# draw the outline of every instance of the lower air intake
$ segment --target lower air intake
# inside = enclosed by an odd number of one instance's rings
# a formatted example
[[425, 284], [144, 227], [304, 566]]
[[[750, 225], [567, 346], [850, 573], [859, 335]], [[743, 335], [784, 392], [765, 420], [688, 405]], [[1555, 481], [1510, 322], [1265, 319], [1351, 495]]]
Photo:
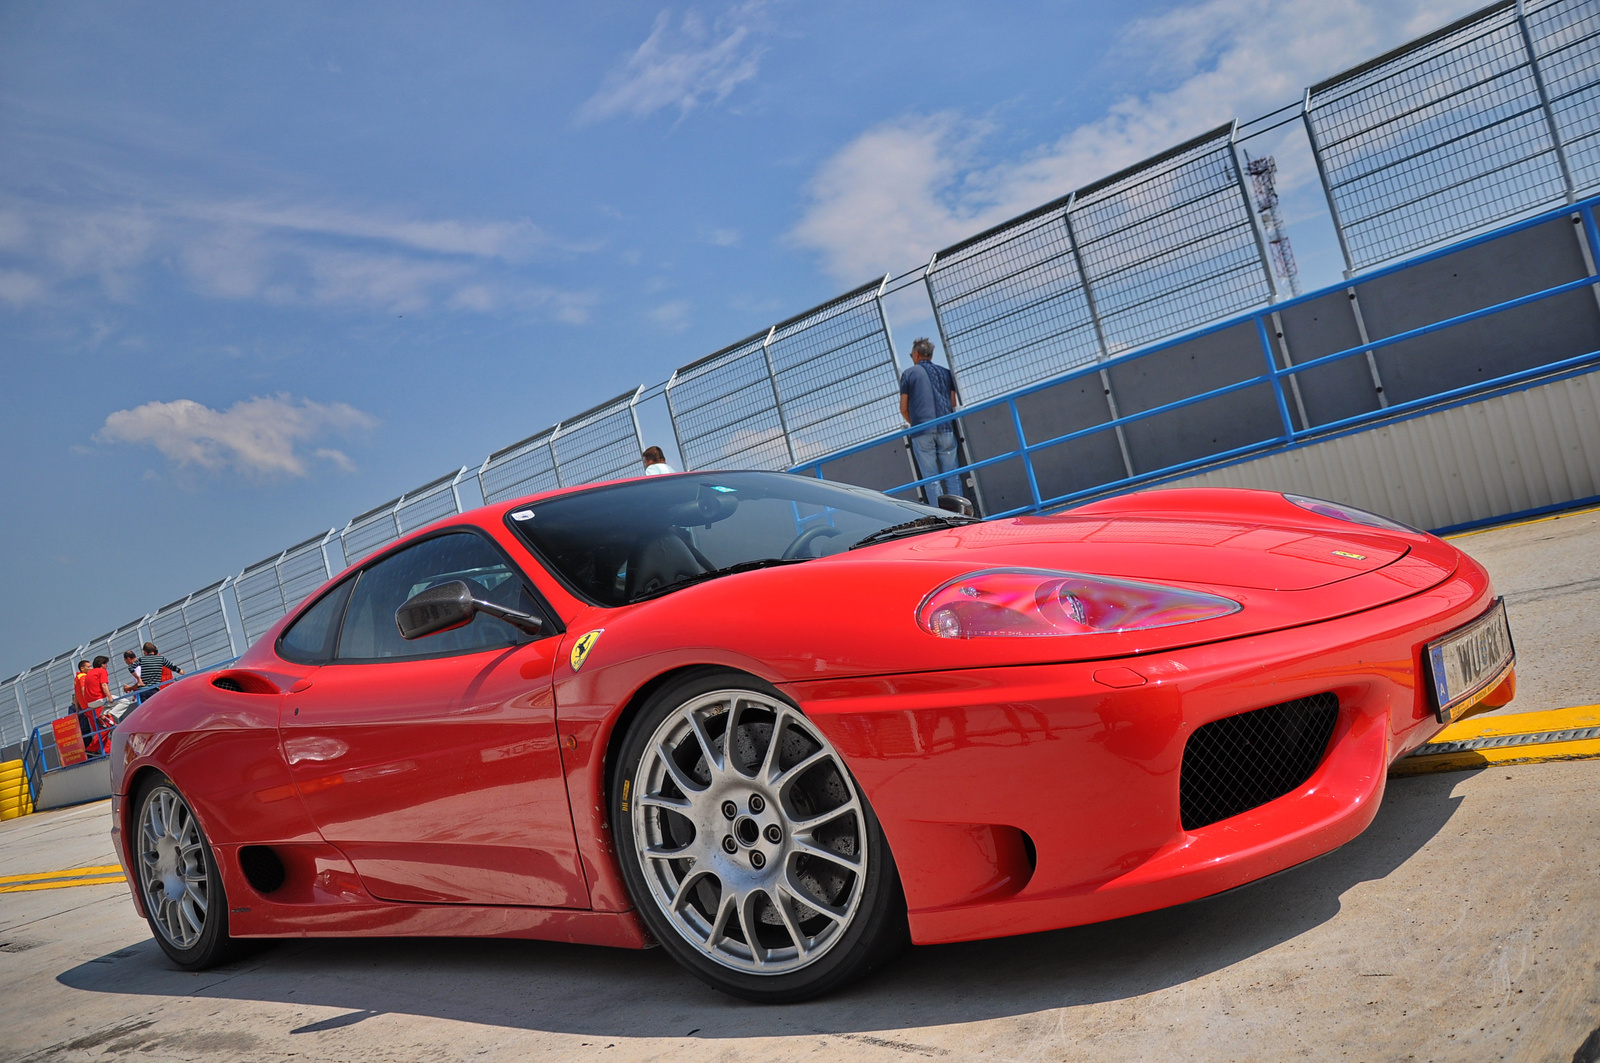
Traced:
[[1289, 793], [1307, 780], [1324, 757], [1338, 714], [1338, 699], [1331, 693], [1323, 693], [1215, 720], [1198, 728], [1186, 744], [1180, 778], [1180, 809], [1183, 829], [1193, 830], [1239, 814]]

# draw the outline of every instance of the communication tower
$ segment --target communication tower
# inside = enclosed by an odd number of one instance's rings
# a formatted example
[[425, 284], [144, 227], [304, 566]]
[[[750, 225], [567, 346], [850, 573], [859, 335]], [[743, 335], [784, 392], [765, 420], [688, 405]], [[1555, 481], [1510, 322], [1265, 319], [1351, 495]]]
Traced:
[[1251, 177], [1256, 199], [1256, 205], [1275, 272], [1287, 282], [1292, 297], [1300, 294], [1296, 262], [1287, 232], [1277, 209], [1279, 201], [1275, 188], [1274, 176], [1277, 169], [1274, 156], [1269, 155], [1252, 159], [1246, 151], [1246, 171]]

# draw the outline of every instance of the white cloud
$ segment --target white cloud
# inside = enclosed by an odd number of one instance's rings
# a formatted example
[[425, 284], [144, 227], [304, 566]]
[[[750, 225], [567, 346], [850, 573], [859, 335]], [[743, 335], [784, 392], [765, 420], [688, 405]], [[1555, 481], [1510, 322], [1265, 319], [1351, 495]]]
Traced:
[[741, 232], [735, 228], [716, 228], [711, 230], [708, 236], [709, 242], [716, 246], [727, 247], [737, 246], [741, 240]]
[[439, 287], [457, 282], [467, 274], [467, 266], [449, 262], [423, 261], [396, 255], [378, 255], [336, 251], [319, 251], [306, 256], [311, 280], [311, 293], [314, 301], [327, 304], [376, 305], [398, 313], [421, 310], [430, 304], [432, 292]]
[[[554, 241], [531, 222], [417, 218], [309, 204], [190, 200], [82, 211], [36, 202], [16, 202], [16, 209], [0, 209], [0, 252], [27, 271], [0, 270], [0, 302], [16, 306], [46, 299], [57, 289], [85, 279], [96, 281], [114, 300], [130, 297], [140, 268], [175, 268], [197, 292], [213, 298], [255, 300], [277, 305], [344, 306], [410, 312], [440, 305], [459, 311], [485, 313], [507, 304], [541, 309], [563, 321], [577, 321], [590, 297], [579, 292], [564, 300], [555, 288], [528, 284], [513, 273], [526, 259], [547, 250], [576, 254], [594, 249]], [[521, 297], [496, 294], [519, 289]]]
[[624, 114], [640, 119], [670, 106], [685, 114], [702, 104], [722, 102], [740, 83], [755, 78], [764, 49], [754, 43], [761, 3], [757, 0], [733, 7], [709, 24], [697, 12], [688, 12], [674, 25], [669, 11], [660, 12], [650, 34], [621, 67], [607, 75], [597, 93], [582, 105], [576, 117], [581, 124]]
[[790, 234], [794, 242], [818, 253], [825, 268], [842, 282], [853, 282], [925, 261], [933, 251], [1147, 157], [1235, 117], [1248, 119], [1294, 101], [1305, 86], [1473, 9], [1477, 0], [1205, 0], [1131, 23], [1117, 47], [1117, 61], [1169, 87], [1119, 99], [1101, 116], [1022, 156], [996, 161], [980, 159], [977, 149], [989, 127], [958, 114], [910, 114], [865, 131], [820, 166], [811, 183], [805, 213]]
[[[309, 468], [300, 448], [332, 434], [346, 435], [378, 424], [372, 416], [343, 403], [323, 404], [282, 395], [245, 399], [220, 412], [189, 399], [150, 403], [109, 414], [98, 436], [101, 441], [153, 446], [179, 468], [192, 466], [213, 472], [231, 468], [246, 474], [268, 476], [306, 476]], [[309, 455], [348, 472], [354, 467], [347, 455], [336, 449], [317, 447]]]
[[537, 225], [525, 219], [511, 222], [469, 222], [452, 219], [421, 220], [382, 215], [372, 215], [312, 205], [271, 205], [249, 202], [194, 204], [181, 209], [191, 217], [224, 225], [262, 230], [280, 229], [308, 234], [339, 236], [372, 240], [420, 251], [515, 260], [522, 259], [552, 242]]
[[45, 294], [45, 286], [38, 278], [23, 272], [14, 270], [0, 271], [0, 300], [8, 303], [15, 307], [20, 307], [28, 303], [41, 300]]
[[648, 317], [663, 329], [676, 332], [688, 328], [690, 305], [686, 300], [673, 300], [657, 306], [648, 312]]

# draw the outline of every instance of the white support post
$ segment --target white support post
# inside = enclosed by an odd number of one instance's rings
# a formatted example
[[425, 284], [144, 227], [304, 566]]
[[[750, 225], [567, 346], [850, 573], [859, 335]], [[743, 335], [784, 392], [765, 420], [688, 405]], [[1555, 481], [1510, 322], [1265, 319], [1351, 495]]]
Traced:
[[[1071, 213], [1075, 203], [1076, 191], [1069, 196], [1062, 215], [1070, 246], [1100, 350], [1098, 361], [1104, 362], [1110, 359], [1109, 342], [1098, 309], [1090, 277], [1082, 257], [1072, 221]], [[1120, 415], [1108, 371], [1103, 368], [1098, 373], [1111, 419], [1117, 421]], [[1130, 451], [1122, 425], [1117, 424], [1114, 429], [1126, 475], [1131, 478], [1135, 474]]]
[[463, 478], [467, 474], [468, 466], [463, 465], [450, 483], [450, 491], [458, 514], [467, 511], [459, 495], [459, 486]]
[[775, 334], [776, 325], [772, 325], [761, 347], [767, 370], [776, 409], [788, 454], [790, 467], [794, 466], [797, 460], [794, 442], [789, 432], [786, 416], [776, 376], [775, 366], [771, 358], [769, 348]]

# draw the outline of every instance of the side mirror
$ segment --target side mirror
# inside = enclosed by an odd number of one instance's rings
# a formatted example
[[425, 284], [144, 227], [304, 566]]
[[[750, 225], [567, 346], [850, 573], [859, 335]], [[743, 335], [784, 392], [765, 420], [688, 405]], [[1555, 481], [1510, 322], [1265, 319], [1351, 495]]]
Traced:
[[945, 493], [938, 496], [937, 503], [938, 508], [965, 516], [974, 516], [974, 507], [972, 502], [965, 496]]
[[466, 625], [472, 621], [479, 611], [501, 619], [527, 633], [537, 635], [542, 630], [543, 622], [541, 618], [475, 598], [465, 581], [455, 580], [424, 590], [406, 601], [397, 609], [395, 618], [399, 632], [405, 640], [414, 640]]
[[464, 581], [456, 580], [427, 589], [415, 595], [402, 604], [396, 612], [396, 622], [401, 636], [407, 640], [415, 640], [471, 623], [477, 611], [470, 589]]

